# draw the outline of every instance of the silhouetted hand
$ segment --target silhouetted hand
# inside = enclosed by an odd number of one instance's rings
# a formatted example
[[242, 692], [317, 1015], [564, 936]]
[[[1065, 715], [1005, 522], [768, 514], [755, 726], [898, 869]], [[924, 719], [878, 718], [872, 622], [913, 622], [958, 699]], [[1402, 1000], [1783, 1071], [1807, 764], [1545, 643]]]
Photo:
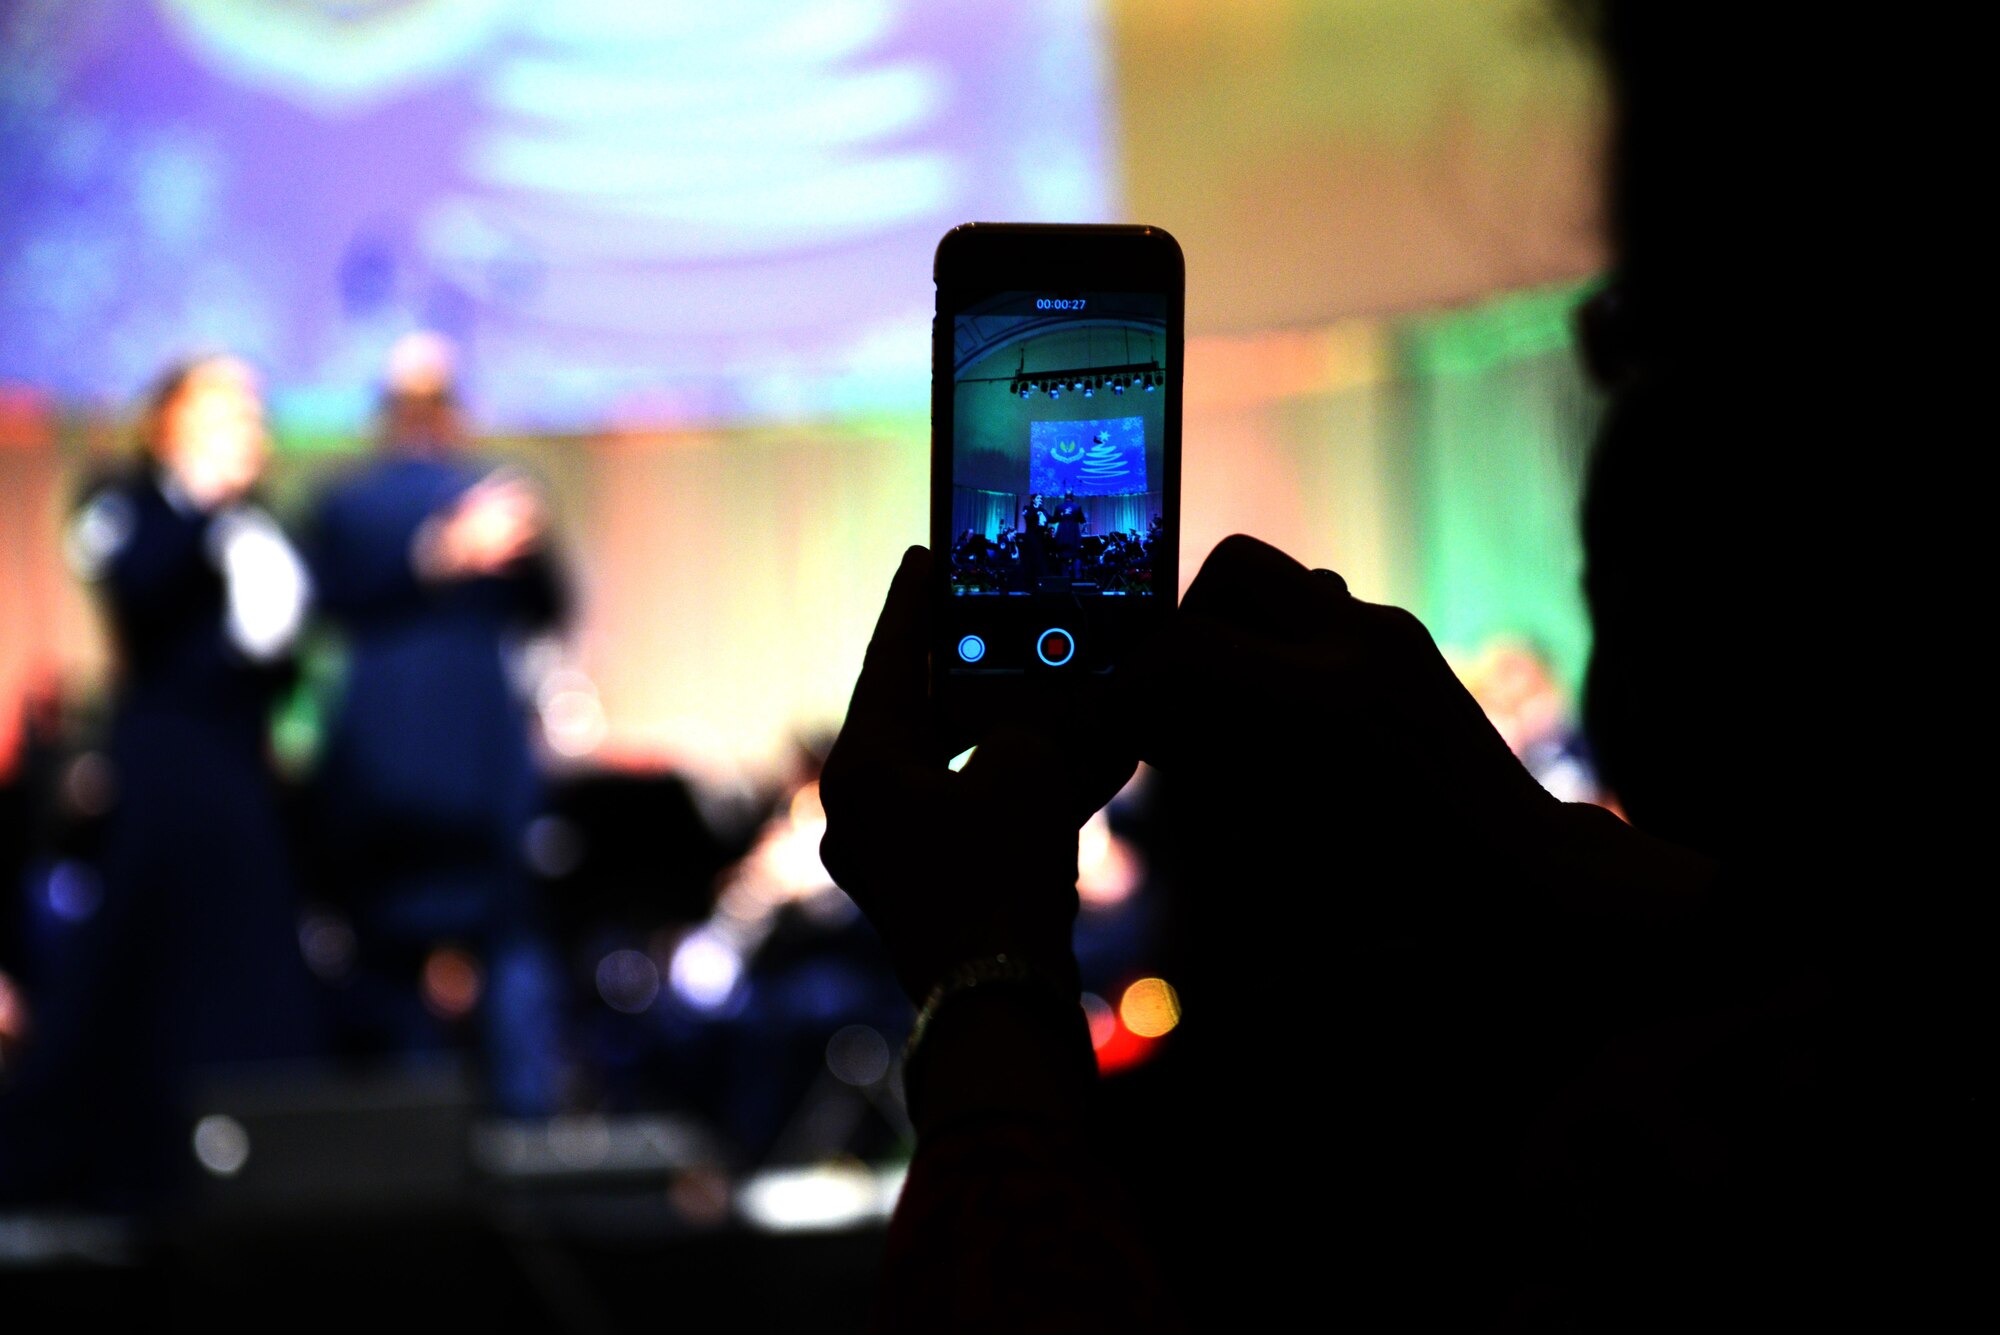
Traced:
[[1171, 630], [1139, 673], [1137, 699], [1128, 705], [1148, 759], [1170, 774], [1192, 771], [1251, 779], [1246, 767], [1284, 756], [1307, 784], [1398, 788], [1397, 803], [1425, 813], [1427, 820], [1498, 832], [1543, 823], [1558, 805], [1515, 759], [1446, 663], [1417, 617], [1399, 608], [1362, 602], [1331, 571], [1311, 571], [1275, 547], [1239, 534], [1217, 545], [1190, 586]]
[[948, 746], [935, 734], [927, 693], [929, 551], [913, 546], [906, 554], [889, 590], [843, 728], [822, 773], [821, 793], [829, 822], [821, 856], [833, 879], [852, 896], [883, 936], [905, 991], [920, 1004], [943, 973], [962, 963], [1002, 952], [1042, 969], [1066, 987], [1076, 981], [1070, 936], [1077, 908], [1077, 831], [1130, 777], [1136, 762], [1064, 731], [1064, 744], [1022, 728], [1004, 728], [983, 739], [962, 772], [947, 768]]
[[1416, 869], [1479, 873], [1482, 890], [1496, 876], [1530, 880], [1566, 899], [1598, 894], [1606, 881], [1631, 881], [1614, 902], [1588, 904], [1591, 911], [1629, 912], [1640, 899], [1707, 877], [1709, 864], [1641, 837], [1599, 808], [1563, 805], [1544, 790], [1515, 758], [1449, 667], [1418, 618], [1401, 608], [1358, 601], [1334, 572], [1310, 570], [1274, 547], [1239, 534], [1219, 543], [1188, 590], [1171, 630], [1134, 672], [1123, 705], [1144, 757], [1170, 777], [1218, 794], [1290, 792], [1294, 810], [1305, 809], [1336, 870], [1397, 882]]
[[532, 483], [518, 474], [503, 468], [468, 488], [444, 515], [427, 525], [418, 538], [417, 567], [433, 579], [464, 579], [498, 574], [540, 547], [546, 528], [543, 499]]

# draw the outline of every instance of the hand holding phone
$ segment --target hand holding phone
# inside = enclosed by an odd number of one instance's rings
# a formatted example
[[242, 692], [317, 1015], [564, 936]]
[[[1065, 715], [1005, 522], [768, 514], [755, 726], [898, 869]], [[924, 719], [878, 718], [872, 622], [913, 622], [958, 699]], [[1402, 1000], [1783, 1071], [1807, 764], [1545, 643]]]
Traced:
[[935, 748], [925, 684], [933, 554], [915, 547], [907, 552], [887, 595], [841, 733], [822, 771], [820, 793], [829, 819], [821, 855], [827, 870], [876, 925], [911, 999], [920, 1005], [947, 969], [968, 961], [1004, 953], [1056, 977], [1074, 976], [1070, 939], [1076, 908], [1077, 830], [1131, 777], [1135, 761], [1103, 746], [1077, 751], [1053, 732], [1000, 727], [985, 735], [973, 761], [953, 774]]
[[1033, 720], [1052, 700], [1069, 702], [1105, 684], [1172, 612], [1178, 588], [1184, 263], [1175, 239], [1154, 227], [975, 223], [948, 232], [937, 249], [933, 376], [932, 546], [935, 561], [931, 693], [949, 735], [975, 739], [1000, 718]]

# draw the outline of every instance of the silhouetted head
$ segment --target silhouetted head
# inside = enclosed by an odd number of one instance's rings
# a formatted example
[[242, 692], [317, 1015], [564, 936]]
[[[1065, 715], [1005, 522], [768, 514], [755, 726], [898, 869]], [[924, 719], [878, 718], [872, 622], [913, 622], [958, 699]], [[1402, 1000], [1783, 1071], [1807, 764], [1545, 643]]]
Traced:
[[[1855, 504], [1881, 509], [1907, 463], [1885, 457], [1862, 488], [1851, 451], [1879, 452], [1915, 395], [1901, 323], [1913, 297], [1898, 273], [1893, 212], [1911, 213], [1887, 159], [1865, 153], [1843, 123], [1876, 101], [1855, 96], [1852, 61], [1825, 59], [1827, 43], [1859, 53], [1871, 39], [1863, 28], [1729, 10], [1610, 1], [1582, 6], [1604, 55], [1615, 111], [1608, 211], [1614, 255], [1613, 281], [1581, 319], [1586, 364], [1610, 394], [1584, 498], [1585, 583], [1595, 633], [1584, 720], [1604, 776], [1639, 826], [1712, 853], [1730, 855], [1770, 841], [1788, 820], [1828, 821], [1837, 789], [1864, 782], [1844, 758], [1853, 690], [1828, 666], [1854, 634], [1850, 601], [1868, 575], [1855, 567]], [[1855, 361], [1857, 330], [1879, 331], [1862, 366]]]
[[159, 468], [188, 486], [204, 503], [229, 499], [247, 490], [261, 474], [268, 457], [268, 441], [262, 397], [256, 374], [244, 361], [228, 353], [207, 353], [178, 362], [161, 373], [148, 394], [139, 430], [141, 446]]
[[389, 353], [381, 410], [382, 442], [385, 448], [402, 453], [426, 455], [448, 452], [461, 444], [465, 435], [456, 386], [456, 351], [449, 340], [434, 331], [416, 331], [399, 338]]

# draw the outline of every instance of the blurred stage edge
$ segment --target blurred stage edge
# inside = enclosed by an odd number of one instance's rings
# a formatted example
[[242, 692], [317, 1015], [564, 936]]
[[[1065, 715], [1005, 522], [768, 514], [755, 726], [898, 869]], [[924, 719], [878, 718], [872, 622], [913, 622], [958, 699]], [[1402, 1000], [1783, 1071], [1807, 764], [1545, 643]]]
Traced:
[[881, 1223], [901, 1186], [901, 1166], [869, 1168], [855, 1162], [761, 1171], [732, 1181], [717, 1165], [717, 1147], [698, 1124], [674, 1116], [562, 1117], [546, 1124], [481, 1121], [479, 1086], [461, 1061], [443, 1056], [390, 1071], [337, 1073], [315, 1066], [274, 1081], [271, 1072], [218, 1073], [199, 1090], [200, 1105], [232, 1110], [201, 1119], [193, 1143], [208, 1174], [169, 1230], [98, 1212], [0, 1213], [0, 1307], [17, 1329], [50, 1329], [145, 1308], [212, 1329], [350, 1330], [367, 1323], [482, 1322], [491, 1328], [585, 1332], [619, 1329], [636, 1312], [727, 1313], [745, 1329], [847, 1330], [866, 1308], [882, 1245]]

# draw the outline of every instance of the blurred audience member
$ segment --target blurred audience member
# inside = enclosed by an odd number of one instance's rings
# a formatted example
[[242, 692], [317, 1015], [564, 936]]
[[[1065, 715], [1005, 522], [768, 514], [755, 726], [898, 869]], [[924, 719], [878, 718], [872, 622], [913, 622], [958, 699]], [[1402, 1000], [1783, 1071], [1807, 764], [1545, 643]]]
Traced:
[[365, 1041], [403, 1052], [448, 1046], [461, 1022], [479, 1025], [497, 1108], [523, 1116], [552, 1112], [561, 1101], [557, 967], [543, 939], [523, 857], [523, 837], [542, 800], [527, 705], [510, 674], [511, 654], [527, 636], [561, 625], [566, 595], [552, 551], [546, 502], [529, 478], [471, 459], [454, 382], [453, 349], [438, 335], [417, 332], [392, 349], [382, 410], [382, 439], [375, 461], [327, 495], [318, 511], [311, 558], [323, 609], [346, 636], [349, 667], [319, 776], [323, 847], [357, 927], [356, 978], [347, 990]]
[[[269, 452], [260, 393], [250, 367], [220, 354], [190, 360], [163, 374], [144, 411], [142, 457], [130, 471], [93, 486], [66, 534], [69, 561], [101, 595], [119, 665], [106, 769], [97, 777], [108, 804], [106, 843], [94, 886], [60, 885], [67, 927], [50, 957], [33, 961], [34, 1031], [0, 1141], [0, 1173], [14, 1189], [72, 1200], [139, 1203], [170, 1187], [185, 1161], [178, 1116], [188, 1074], [200, 1066], [306, 1055], [316, 1044], [310, 988], [298, 947], [294, 887], [267, 750], [269, 715], [290, 671], [289, 655], [307, 605], [307, 573], [282, 532], [253, 496]], [[89, 878], [92, 870], [77, 865], [62, 875]]]
[[1456, 673], [1508, 747], [1543, 787], [1561, 800], [1609, 804], [1609, 796], [1601, 791], [1591, 767], [1585, 742], [1573, 725], [1565, 695], [1540, 654], [1532, 646], [1504, 636], [1489, 642], [1468, 660], [1452, 664]]

